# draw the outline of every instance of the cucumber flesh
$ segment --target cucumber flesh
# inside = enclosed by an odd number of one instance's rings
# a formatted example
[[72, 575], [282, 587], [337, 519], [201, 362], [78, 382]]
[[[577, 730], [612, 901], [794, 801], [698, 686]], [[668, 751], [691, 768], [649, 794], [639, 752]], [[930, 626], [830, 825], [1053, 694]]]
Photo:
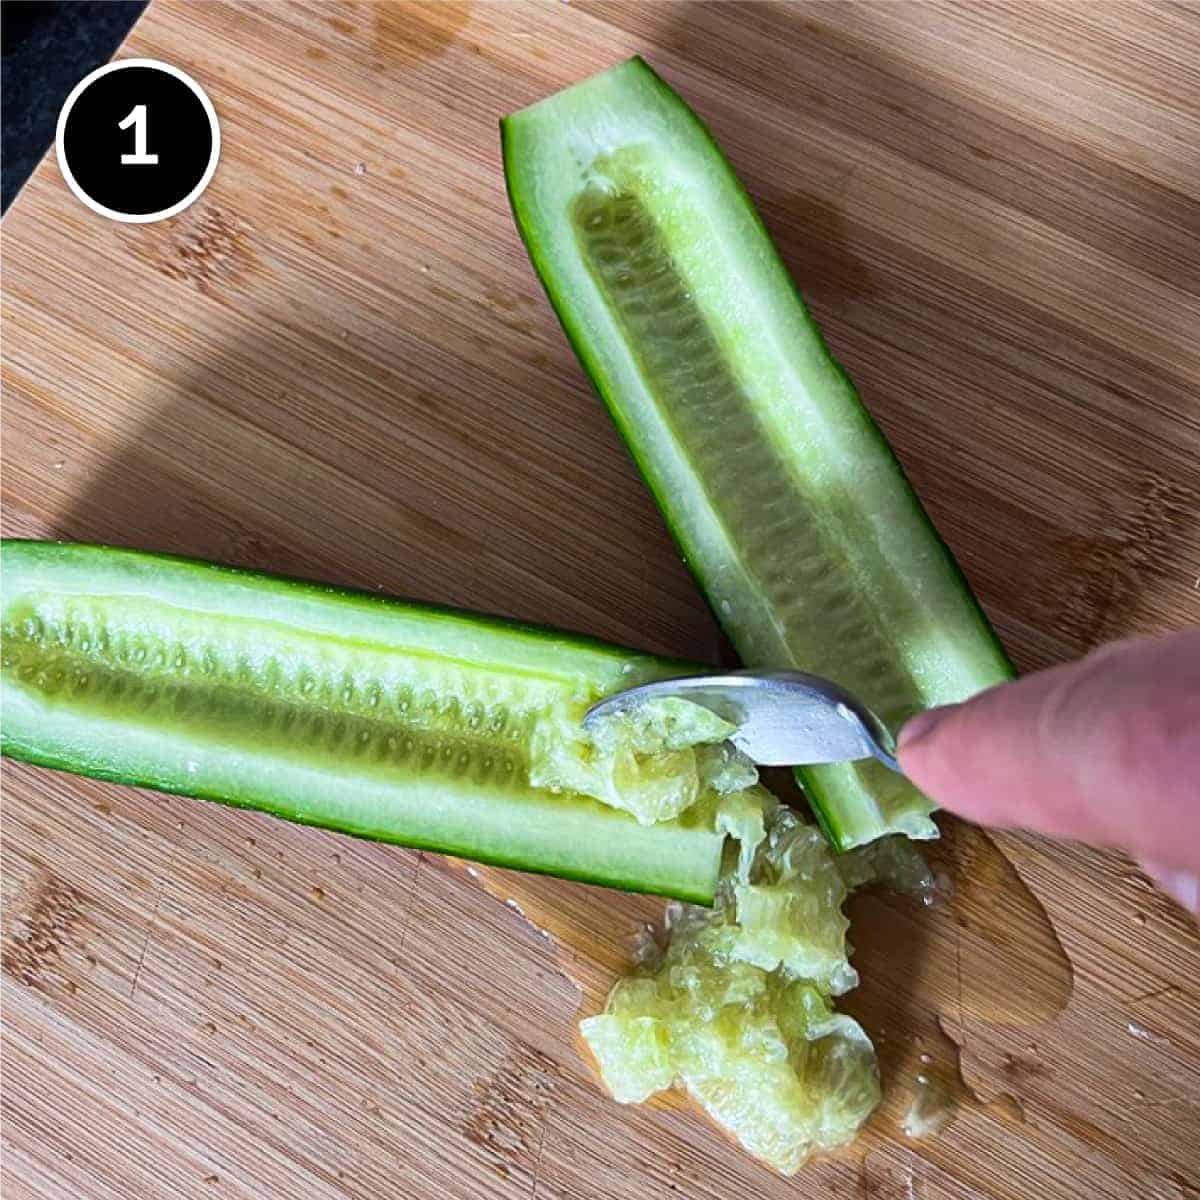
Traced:
[[[710, 904], [720, 868], [724, 834], [714, 828], [714, 802], [652, 825], [584, 794], [534, 784], [540, 759], [550, 755], [558, 765], [590, 750], [574, 736], [585, 707], [610, 691], [691, 668], [571, 635], [174, 558], [103, 547], [11, 541], [2, 545], [2, 753], [33, 763], [261, 810], [296, 821], [498, 864]], [[669, 755], [673, 776], [653, 753], [647, 757], [650, 791], [687, 786], [697, 760], [685, 746]], [[646, 782], [629, 769], [626, 780], [633, 794]]]
[[[681, 99], [641, 59], [634, 59], [503, 120], [502, 129], [509, 194], [518, 227], [562, 324], [627, 443], [718, 618], [748, 665], [801, 668], [834, 679], [867, 702], [893, 729], [922, 707], [957, 701], [1011, 676], [1012, 668], [946, 547], [937, 536], [891, 450], [820, 337], [739, 182], [705, 128]], [[932, 804], [905, 781], [874, 762], [804, 768], [799, 777], [829, 838], [842, 850], [893, 832], [936, 837]]]

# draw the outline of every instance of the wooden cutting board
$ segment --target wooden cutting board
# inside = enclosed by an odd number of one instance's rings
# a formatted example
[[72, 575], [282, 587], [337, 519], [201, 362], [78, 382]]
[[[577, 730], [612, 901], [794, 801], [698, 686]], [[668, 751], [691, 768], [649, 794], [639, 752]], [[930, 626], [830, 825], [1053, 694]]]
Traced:
[[[156, 1], [120, 53], [177, 63], [208, 89], [223, 123], [223, 159], [208, 193], [179, 218], [144, 227], [113, 224], [76, 203], [48, 158], [4, 220], [4, 533], [107, 541], [202, 556], [559, 624], [650, 649], [718, 661], [728, 653], [544, 301], [508, 216], [496, 118], [639, 51], [712, 123], [832, 342], [887, 432], [1021, 668], [1039, 668], [1117, 636], [1200, 621], [1200, 7], [1183, 4], [207, 4]], [[954, 896], [926, 915], [898, 900], [864, 898], [854, 912], [864, 986], [848, 1002], [879, 1042], [889, 1098], [864, 1143], [785, 1182], [752, 1162], [683, 1104], [621, 1109], [602, 1093], [572, 1041], [577, 1008], [594, 1006], [656, 902], [491, 873], [202, 804], [9, 765], [4, 810], [4, 1193], [6, 1198], [317, 1197], [814, 1197], [1183, 1200], [1200, 1194], [1200, 944], [1195, 926], [1119, 855], [1009, 835], [996, 848], [958, 828], [944, 859]], [[938, 1138], [911, 1142], [896, 1127], [921, 1073], [958, 1095], [957, 1117]]]

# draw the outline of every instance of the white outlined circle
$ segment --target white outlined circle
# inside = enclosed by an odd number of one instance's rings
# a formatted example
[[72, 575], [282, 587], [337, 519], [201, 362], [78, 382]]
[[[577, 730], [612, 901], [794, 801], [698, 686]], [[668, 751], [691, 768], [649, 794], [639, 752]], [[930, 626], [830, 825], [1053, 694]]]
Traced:
[[[91, 72], [78, 82], [69, 94], [59, 114], [56, 130], [56, 156], [61, 174], [73, 194], [91, 210], [105, 217], [122, 223], [145, 224], [165, 219], [180, 213], [197, 200], [207, 187], [217, 167], [220, 151], [220, 127], [215, 110], [206, 92], [192, 77], [173, 65], [157, 60], [142, 58], [130, 58], [110, 62]], [[64, 151], [64, 135], [68, 118], [78, 98], [93, 81], [110, 73], [134, 67], [148, 68], [161, 71], [174, 77], [188, 87], [198, 99], [208, 119], [212, 140], [208, 163], [199, 181], [183, 199], [163, 210], [145, 214], [130, 214], [111, 209], [90, 197], [79, 184], [68, 163]]]

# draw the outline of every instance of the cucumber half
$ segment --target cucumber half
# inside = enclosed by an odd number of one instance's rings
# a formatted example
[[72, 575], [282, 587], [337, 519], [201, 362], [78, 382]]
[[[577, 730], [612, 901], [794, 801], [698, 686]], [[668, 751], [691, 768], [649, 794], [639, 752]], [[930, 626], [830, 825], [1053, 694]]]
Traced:
[[[653, 824], [554, 783], [565, 762], [586, 785], [594, 757], [578, 733], [580, 716], [591, 702], [619, 688], [691, 668], [563, 633], [176, 558], [103, 547], [6, 540], [1, 549], [3, 754], [41, 765], [270, 812], [294, 821], [507, 866], [711, 904], [720, 869], [724, 835], [714, 830], [714, 803], [697, 804], [675, 819]], [[650, 786], [657, 799], [671, 782], [694, 787], [695, 762], [673, 726], [676, 748], [667, 757], [628, 755], [622, 760], [629, 789]], [[539, 764], [551, 782], [535, 787]], [[644, 761], [652, 777], [640, 778], [634, 768]]]
[[[1012, 676], [1010, 663], [884, 438], [819, 335], [739, 181], [700, 120], [644, 61], [635, 58], [502, 120], [507, 185], [517, 225], [562, 325], [636, 460], [716, 615], [748, 665], [804, 669], [833, 679], [861, 698], [894, 729], [921, 708], [957, 701]], [[833, 845], [848, 849], [891, 832], [933, 838], [932, 802], [874, 761], [807, 768], [797, 773]]]

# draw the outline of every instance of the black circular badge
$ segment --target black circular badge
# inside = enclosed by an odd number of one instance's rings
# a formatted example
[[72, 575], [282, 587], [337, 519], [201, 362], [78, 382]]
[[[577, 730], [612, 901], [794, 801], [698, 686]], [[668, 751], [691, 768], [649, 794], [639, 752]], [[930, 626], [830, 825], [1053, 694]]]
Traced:
[[61, 172], [74, 194], [97, 213], [122, 222], [148, 223], [172, 216], [189, 206], [204, 190], [216, 169], [220, 144], [219, 126], [211, 101], [197, 83], [178, 68], [150, 59], [129, 59], [110, 63], [87, 75], [69, 94], [58, 119], [57, 154]]

